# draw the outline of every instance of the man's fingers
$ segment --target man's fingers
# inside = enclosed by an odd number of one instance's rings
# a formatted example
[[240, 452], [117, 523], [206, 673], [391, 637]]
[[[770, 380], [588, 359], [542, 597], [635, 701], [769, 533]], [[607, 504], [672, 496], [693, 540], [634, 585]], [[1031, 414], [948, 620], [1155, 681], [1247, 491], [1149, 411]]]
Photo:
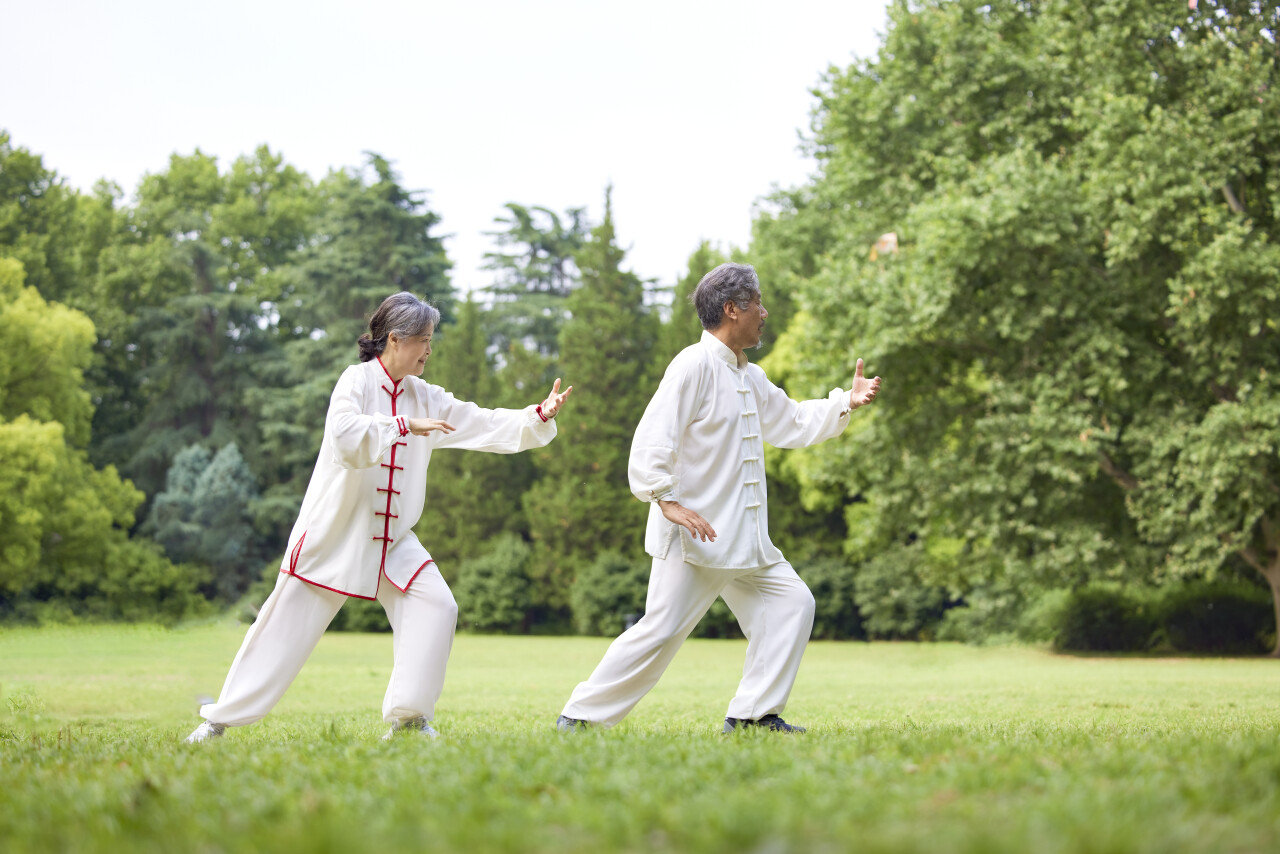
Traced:
[[863, 379], [863, 370], [864, 364], [862, 359], [858, 358], [856, 361], [855, 372], [855, 379]]

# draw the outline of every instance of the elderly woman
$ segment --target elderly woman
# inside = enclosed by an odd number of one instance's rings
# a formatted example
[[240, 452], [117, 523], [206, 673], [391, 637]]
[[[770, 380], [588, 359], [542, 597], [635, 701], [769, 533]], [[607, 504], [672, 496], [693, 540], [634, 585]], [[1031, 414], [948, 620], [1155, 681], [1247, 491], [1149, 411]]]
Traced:
[[380, 601], [393, 629], [394, 664], [382, 711], [391, 728], [386, 737], [407, 729], [435, 738], [432, 722], [454, 634], [458, 606], [429, 554], [412, 531], [424, 507], [426, 474], [433, 449], [450, 447], [509, 454], [548, 444], [556, 435], [554, 417], [573, 388], [561, 392], [558, 378], [545, 401], [521, 410], [483, 409], [421, 379], [440, 312], [407, 292], [388, 297], [371, 317], [368, 331], [358, 340], [361, 363], [345, 369], [332, 393], [319, 455], [283, 560], [275, 588], [262, 607], [233, 662], [218, 701], [201, 707], [202, 722], [186, 740], [191, 744], [219, 736], [229, 727], [258, 722], [279, 700], [348, 596]]

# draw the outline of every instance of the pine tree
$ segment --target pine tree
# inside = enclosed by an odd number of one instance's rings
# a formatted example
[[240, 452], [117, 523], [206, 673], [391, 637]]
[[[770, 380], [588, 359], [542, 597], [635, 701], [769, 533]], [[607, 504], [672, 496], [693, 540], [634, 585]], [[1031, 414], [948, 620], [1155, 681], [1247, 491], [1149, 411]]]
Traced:
[[645, 307], [643, 280], [622, 269], [625, 252], [617, 245], [610, 194], [606, 193], [605, 217], [577, 257], [583, 285], [568, 299], [571, 318], [560, 331], [560, 374], [576, 391], [560, 417], [558, 440], [537, 455], [543, 478], [525, 495], [525, 508], [531, 523], [536, 552], [531, 571], [544, 605], [564, 609], [575, 570], [608, 548], [635, 552], [641, 540], [646, 508], [628, 492], [627, 463], [632, 433], [654, 388], [646, 380], [656, 341], [657, 321]]
[[586, 239], [584, 208], [570, 208], [562, 217], [548, 208], [507, 203], [508, 216], [495, 219], [505, 230], [489, 233], [499, 247], [498, 251], [486, 253], [486, 268], [497, 272], [497, 281], [486, 290], [492, 302], [489, 313], [490, 341], [502, 353], [516, 342], [552, 358], [556, 353], [560, 329], [567, 318], [567, 298], [580, 281], [574, 258]]

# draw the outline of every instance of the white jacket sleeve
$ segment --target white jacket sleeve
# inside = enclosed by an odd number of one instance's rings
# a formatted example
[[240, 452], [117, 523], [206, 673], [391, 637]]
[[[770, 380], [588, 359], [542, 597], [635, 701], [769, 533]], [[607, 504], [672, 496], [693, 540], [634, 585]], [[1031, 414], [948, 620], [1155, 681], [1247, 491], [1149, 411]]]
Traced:
[[365, 386], [359, 370], [353, 366], [344, 371], [333, 391], [326, 419], [325, 430], [330, 441], [335, 462], [345, 468], [366, 468], [376, 465], [402, 432], [401, 424], [390, 416], [365, 413]]
[[825, 399], [816, 399], [799, 402], [790, 399], [784, 391], [770, 382], [760, 370], [753, 378], [756, 386], [763, 442], [782, 448], [798, 448], [816, 444], [840, 434], [849, 424], [848, 391], [833, 389]]
[[485, 409], [471, 402], [459, 400], [451, 393], [437, 386], [429, 386], [429, 416], [446, 421], [457, 429], [451, 433], [436, 431], [431, 434], [434, 448], [455, 448], [505, 454], [517, 453], [549, 444], [558, 435], [554, 419], [543, 420], [534, 405], [520, 409]]
[[664, 499], [679, 500], [679, 487], [676, 464], [680, 449], [680, 438], [696, 414], [698, 406], [698, 365], [673, 360], [648, 404], [634, 435], [629, 458], [628, 474], [631, 491], [641, 501], [652, 502]]

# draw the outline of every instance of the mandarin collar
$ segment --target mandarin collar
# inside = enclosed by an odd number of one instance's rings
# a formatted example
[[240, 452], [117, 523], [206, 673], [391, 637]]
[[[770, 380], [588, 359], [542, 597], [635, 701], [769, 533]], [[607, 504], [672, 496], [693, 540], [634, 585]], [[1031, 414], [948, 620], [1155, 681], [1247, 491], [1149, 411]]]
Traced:
[[740, 361], [737, 354], [709, 331], [703, 329], [700, 342], [707, 349], [717, 358], [736, 370], [740, 370], [746, 367], [748, 361], [744, 353]]

